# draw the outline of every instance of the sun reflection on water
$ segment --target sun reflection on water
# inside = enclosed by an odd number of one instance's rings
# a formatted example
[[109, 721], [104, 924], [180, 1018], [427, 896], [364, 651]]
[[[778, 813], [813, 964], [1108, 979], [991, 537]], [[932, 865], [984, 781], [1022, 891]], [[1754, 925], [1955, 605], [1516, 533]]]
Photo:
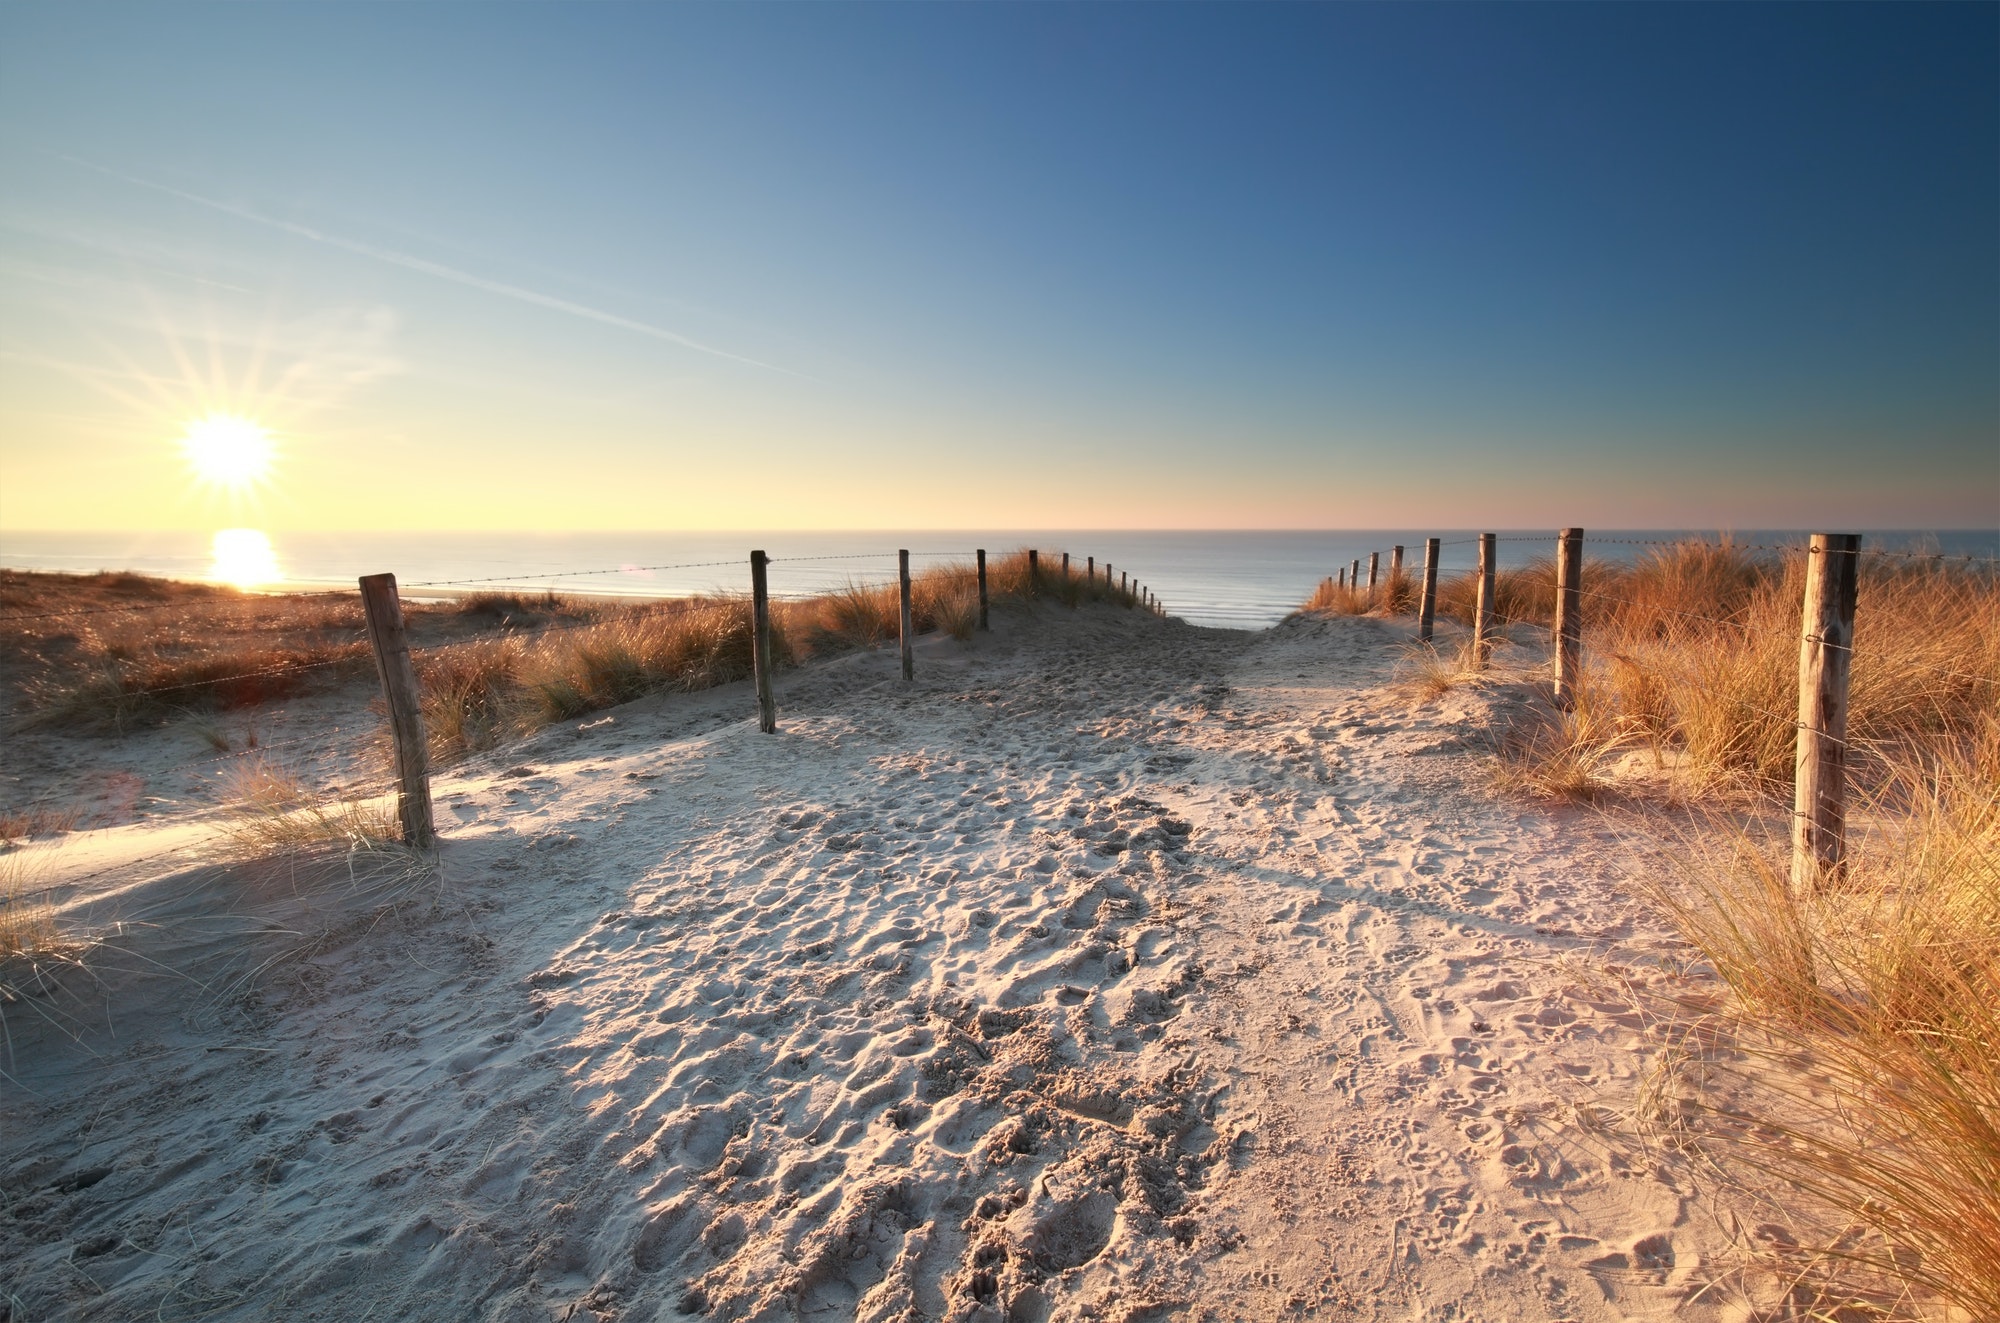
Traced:
[[213, 562], [209, 575], [212, 580], [245, 589], [269, 585], [281, 581], [283, 577], [274, 549], [265, 533], [252, 529], [226, 529], [215, 532], [212, 541]]

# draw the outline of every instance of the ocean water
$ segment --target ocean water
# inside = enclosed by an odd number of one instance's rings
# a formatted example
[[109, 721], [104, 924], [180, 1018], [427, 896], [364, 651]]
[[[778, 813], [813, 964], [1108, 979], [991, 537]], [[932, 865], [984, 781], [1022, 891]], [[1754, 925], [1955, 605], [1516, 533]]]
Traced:
[[[770, 553], [773, 594], [796, 597], [855, 581], [893, 580], [898, 547], [911, 549], [914, 566], [1033, 546], [1052, 566], [1067, 549], [1079, 573], [1087, 555], [1150, 586], [1172, 613], [1202, 625], [1257, 628], [1277, 622], [1309, 595], [1319, 580], [1380, 550], [1385, 574], [1391, 545], [1403, 544], [1410, 569], [1420, 566], [1425, 536], [1442, 538], [1441, 573], [1470, 568], [1476, 560], [1475, 532], [1459, 530], [1203, 531], [1068, 530], [625, 533], [259, 533], [233, 529], [234, 539], [197, 533], [0, 533], [0, 568], [69, 571], [128, 570], [183, 579], [253, 582], [271, 589], [352, 586], [358, 575], [392, 570], [406, 593], [422, 597], [424, 588], [524, 588], [650, 596], [749, 590], [748, 554], [754, 546]], [[1864, 534], [1864, 548], [1918, 550], [1989, 558], [2000, 556], [2000, 530], [1896, 530]], [[1629, 561], [1660, 540], [1719, 534], [1674, 530], [1608, 530], [1586, 532], [1586, 556]], [[1553, 551], [1553, 530], [1501, 531], [1500, 564], [1520, 564]], [[1746, 530], [1731, 535], [1739, 544], [1800, 545], [1806, 534], [1783, 530]]]

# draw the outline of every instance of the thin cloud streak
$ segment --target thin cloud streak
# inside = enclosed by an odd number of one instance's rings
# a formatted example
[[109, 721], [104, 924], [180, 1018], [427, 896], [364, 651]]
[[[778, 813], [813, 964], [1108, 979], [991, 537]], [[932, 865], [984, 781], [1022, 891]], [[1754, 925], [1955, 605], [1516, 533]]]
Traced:
[[808, 380], [815, 380], [798, 372], [708, 345], [667, 329], [463, 271], [408, 254], [327, 233], [308, 226], [271, 217], [252, 210], [131, 175], [59, 152], [47, 152], [48, 155], [125, 182], [371, 259], [486, 292], [640, 334], [723, 359]]

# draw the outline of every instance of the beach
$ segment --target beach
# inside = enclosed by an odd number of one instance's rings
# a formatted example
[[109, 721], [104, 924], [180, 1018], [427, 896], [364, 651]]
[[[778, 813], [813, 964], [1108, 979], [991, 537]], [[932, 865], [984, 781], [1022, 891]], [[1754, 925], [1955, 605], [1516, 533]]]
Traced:
[[442, 845], [431, 873], [384, 877], [339, 861], [214, 862], [187, 848], [162, 863], [120, 865], [195, 829], [173, 814], [69, 838], [44, 864], [67, 913], [105, 933], [97, 973], [44, 994], [60, 1020], [9, 1010], [0, 1257], [16, 1318], [949, 1319], [1721, 1317], [1722, 1216], [1672, 1163], [1650, 1161], [1618, 1126], [1651, 1062], [1650, 1040], [1625, 997], [1675, 944], [1628, 884], [1645, 857], [1603, 818], [1508, 798], [1494, 788], [1484, 732], [1518, 695], [1499, 685], [1416, 703], [1390, 685], [1409, 627], [1390, 620], [1297, 618], [1264, 632], [1205, 629], [1128, 610], [1005, 603], [971, 643], [926, 636], [907, 686], [890, 647], [815, 662], [780, 676], [778, 734], [759, 734], [747, 685], [651, 697], [477, 756], [435, 778]]

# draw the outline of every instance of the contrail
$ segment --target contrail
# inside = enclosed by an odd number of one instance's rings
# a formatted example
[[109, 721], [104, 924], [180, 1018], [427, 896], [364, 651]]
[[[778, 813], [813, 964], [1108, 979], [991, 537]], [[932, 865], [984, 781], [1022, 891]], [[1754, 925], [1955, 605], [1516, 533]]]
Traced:
[[396, 251], [345, 238], [105, 167], [64, 153], [49, 151], [49, 155], [122, 181], [355, 254], [454, 283], [644, 335], [727, 360], [793, 376], [804, 374], [708, 345], [672, 331]]

